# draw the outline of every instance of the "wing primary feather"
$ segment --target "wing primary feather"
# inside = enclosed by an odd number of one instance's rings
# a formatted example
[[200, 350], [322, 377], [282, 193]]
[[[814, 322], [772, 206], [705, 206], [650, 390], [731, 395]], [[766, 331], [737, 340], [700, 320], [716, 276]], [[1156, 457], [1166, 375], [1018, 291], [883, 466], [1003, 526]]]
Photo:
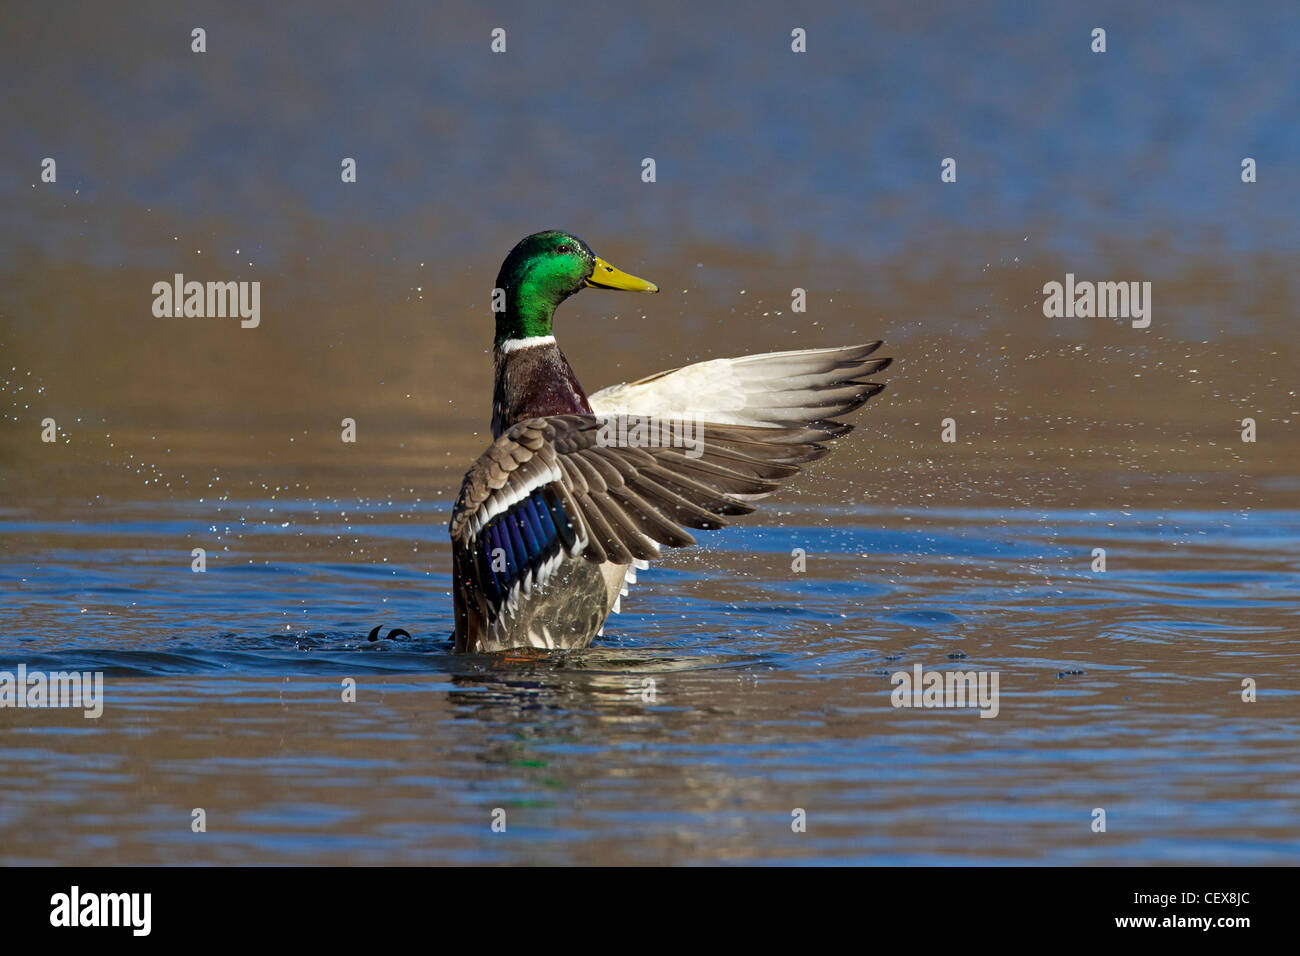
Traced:
[[[714, 530], [725, 526], [726, 522], [719, 516], [721, 512], [710, 511], [679, 494], [671, 488], [654, 480], [646, 471], [642, 471], [634, 487], [655, 508], [680, 524], [703, 530]], [[722, 502], [733, 500], [718, 495], [715, 500]], [[742, 513], [753, 510], [752, 507], [742, 506]]]
[[615, 526], [599, 498], [588, 496], [583, 499], [581, 508], [584, 519], [590, 525], [592, 539], [598, 543], [606, 560], [621, 564], [629, 564], [633, 556], [614, 529]]
[[[614, 531], [614, 540], [620, 551], [618, 563], [625, 564], [630, 563], [633, 557], [649, 560], [659, 558], [659, 550], [653, 541], [646, 537], [617, 503], [603, 498], [591, 498], [593, 504], [600, 510], [601, 515]], [[607, 552], [610, 544], [606, 543]]]
[[696, 543], [694, 538], [675, 523], [669, 520], [630, 487], [626, 486], [611, 492], [623, 507], [620, 512], [630, 520], [644, 536], [653, 541], [674, 547], [686, 547]]
[[663, 468], [657, 464], [641, 468], [642, 475], [654, 480], [662, 487], [674, 491], [708, 512], [719, 515], [738, 515], [752, 513], [754, 507], [736, 499], [715, 488], [680, 473]]

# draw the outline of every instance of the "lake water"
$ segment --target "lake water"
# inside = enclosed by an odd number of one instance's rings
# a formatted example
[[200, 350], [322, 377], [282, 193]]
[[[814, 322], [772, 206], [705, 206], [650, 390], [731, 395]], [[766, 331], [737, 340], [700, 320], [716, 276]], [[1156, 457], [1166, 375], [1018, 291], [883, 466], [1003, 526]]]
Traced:
[[[780, 523], [724, 530], [704, 549], [644, 573], [606, 641], [586, 652], [456, 658], [445, 641], [451, 627], [445, 548], [432, 537], [446, 502], [375, 509], [363, 520], [265, 501], [243, 507], [242, 558], [194, 575], [182, 562], [157, 560], [206, 520], [189, 509], [103, 512], [90, 527], [7, 517], [0, 536], [48, 542], [31, 565], [6, 563], [0, 581], [19, 601], [4, 612], [1, 666], [105, 672], [104, 716], [88, 721], [76, 710], [2, 710], [5, 862], [471, 862], [596, 863], [758, 861], [892, 863], [1290, 862], [1296, 858], [1298, 691], [1293, 612], [1300, 595], [1300, 518], [1295, 513], [918, 510], [819, 507], [784, 510]], [[920, 662], [927, 668], [998, 671], [1002, 706], [995, 720], [975, 711], [894, 709], [889, 675]], [[412, 637], [369, 642], [368, 631], [402, 625]], [[1240, 701], [1241, 678], [1259, 680], [1257, 703]], [[436, 572], [395, 556], [432, 551]], [[1090, 571], [1093, 546], [1108, 549], [1107, 572]], [[1094, 807], [1108, 811], [1107, 833], [1089, 831]], [[193, 808], [206, 810], [208, 833], [191, 833]], [[806, 573], [790, 572], [792, 548], [807, 551]], [[791, 831], [793, 809], [807, 811], [807, 833]], [[356, 702], [343, 703], [343, 679], [356, 680]], [[491, 831], [494, 809], [505, 810], [506, 832]]]

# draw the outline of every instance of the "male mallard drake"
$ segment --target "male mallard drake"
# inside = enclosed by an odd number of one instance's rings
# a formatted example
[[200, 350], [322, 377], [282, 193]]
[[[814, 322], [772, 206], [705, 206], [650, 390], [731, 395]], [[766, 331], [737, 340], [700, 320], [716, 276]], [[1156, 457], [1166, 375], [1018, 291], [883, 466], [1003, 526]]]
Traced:
[[572, 648], [589, 646], [636, 576], [664, 545], [678, 548], [695, 542], [683, 528], [712, 529], [724, 526], [723, 517], [752, 512], [749, 500], [764, 496], [829, 449], [821, 442], [844, 435], [853, 427], [830, 419], [856, 409], [885, 387], [862, 379], [889, 366], [890, 358], [868, 358], [882, 343], [773, 353], [706, 361], [586, 395], [551, 332], [555, 308], [585, 286], [657, 293], [655, 284], [622, 272], [595, 255], [585, 241], [563, 231], [546, 231], [524, 238], [503, 262], [496, 284], [506, 298], [496, 317], [492, 430], [495, 441], [466, 473], [451, 519], [457, 651], [497, 651], [515, 647]]

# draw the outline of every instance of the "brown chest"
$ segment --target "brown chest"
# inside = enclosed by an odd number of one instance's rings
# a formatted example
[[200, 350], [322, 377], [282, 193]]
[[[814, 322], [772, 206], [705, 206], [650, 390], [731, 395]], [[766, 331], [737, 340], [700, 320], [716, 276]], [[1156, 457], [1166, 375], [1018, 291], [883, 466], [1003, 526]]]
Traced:
[[550, 344], [495, 351], [496, 366], [494, 388], [492, 429], [495, 437], [517, 422], [529, 418], [565, 414], [591, 414], [587, 397], [571, 368], [557, 345]]

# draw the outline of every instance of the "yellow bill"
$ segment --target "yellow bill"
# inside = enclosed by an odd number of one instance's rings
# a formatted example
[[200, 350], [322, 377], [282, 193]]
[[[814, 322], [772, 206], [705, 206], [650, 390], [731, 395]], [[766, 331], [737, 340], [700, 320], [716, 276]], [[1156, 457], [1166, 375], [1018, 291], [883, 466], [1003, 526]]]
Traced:
[[633, 291], [641, 291], [654, 293], [658, 291], [658, 286], [650, 281], [628, 274], [614, 267], [601, 258], [596, 257], [593, 275], [586, 280], [586, 285], [592, 287]]

